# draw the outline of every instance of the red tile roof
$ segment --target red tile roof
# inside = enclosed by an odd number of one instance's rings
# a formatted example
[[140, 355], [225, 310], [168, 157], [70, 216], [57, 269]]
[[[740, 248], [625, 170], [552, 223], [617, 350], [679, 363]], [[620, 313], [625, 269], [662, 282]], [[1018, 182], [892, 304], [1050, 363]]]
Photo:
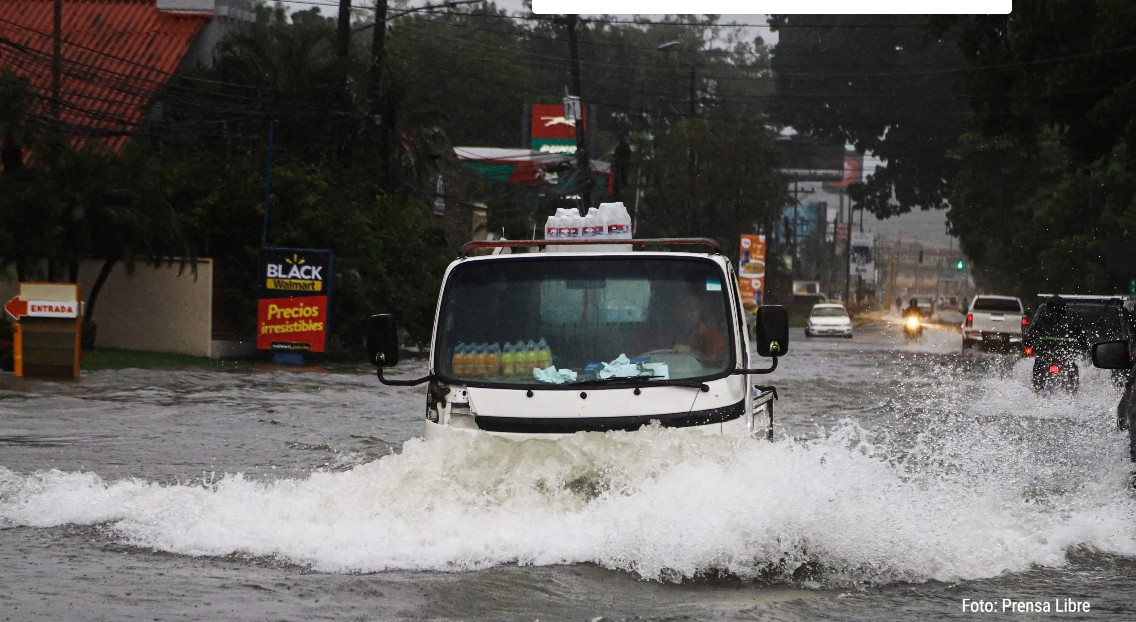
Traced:
[[[64, 128], [75, 145], [98, 140], [115, 149], [121, 148], [145, 118], [155, 96], [177, 68], [199, 32], [212, 16], [204, 13], [174, 13], [158, 11], [155, 0], [62, 0], [60, 110]], [[35, 91], [34, 115], [43, 120], [51, 117], [53, 33], [53, 0], [0, 0], [0, 65], [27, 77]]]

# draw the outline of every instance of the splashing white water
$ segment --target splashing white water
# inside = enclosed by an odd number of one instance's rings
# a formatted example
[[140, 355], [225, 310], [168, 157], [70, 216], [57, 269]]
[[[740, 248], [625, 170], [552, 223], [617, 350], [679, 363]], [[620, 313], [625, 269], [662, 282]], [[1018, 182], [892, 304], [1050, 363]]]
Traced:
[[971, 380], [956, 386], [947, 378], [917, 392], [897, 387], [898, 402], [910, 402], [893, 424], [866, 430], [848, 419], [811, 440], [788, 439], [766, 442], [655, 428], [632, 433], [585, 434], [561, 441], [512, 442], [488, 437], [408, 441], [401, 452], [344, 472], [317, 472], [304, 479], [254, 481], [236, 473], [193, 485], [164, 485], [138, 480], [106, 481], [95, 474], [53, 471], [21, 474], [0, 467], [0, 527], [101, 524], [114, 537], [136, 546], [190, 555], [242, 555], [270, 557], [328, 572], [367, 572], [400, 569], [458, 571], [511, 563], [545, 565], [589, 562], [659, 580], [679, 580], [723, 572], [746, 579], [813, 567], [827, 583], [963, 580], [1064, 563], [1066, 552], [1076, 548], [1136, 556], [1136, 504], [1131, 493], [1125, 441], [1102, 414], [1115, 406], [1116, 395], [1088, 380], [1080, 397], [1044, 400], [1017, 381]]

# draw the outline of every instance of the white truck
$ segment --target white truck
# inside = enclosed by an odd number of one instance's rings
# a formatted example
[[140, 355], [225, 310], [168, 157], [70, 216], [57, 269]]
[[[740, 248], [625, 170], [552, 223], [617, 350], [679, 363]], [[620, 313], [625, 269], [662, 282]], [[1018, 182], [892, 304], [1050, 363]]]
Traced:
[[[771, 436], [775, 388], [753, 385], [754, 376], [775, 371], [778, 358], [788, 352], [788, 315], [782, 306], [766, 305], [756, 311], [756, 338], [751, 342], [732, 262], [722, 254], [716, 241], [702, 238], [578, 242], [553, 240], [469, 242], [445, 272], [438, 300], [426, 377], [392, 380], [383, 371], [400, 360], [396, 324], [391, 314], [373, 315], [367, 327], [367, 352], [383, 384], [406, 386], [427, 383], [425, 436], [456, 433], [491, 434], [515, 439], [550, 438], [577, 432], [631, 430], [656, 422], [663, 427], [689, 427], [715, 433], [733, 431]], [[769, 366], [757, 367], [755, 354], [771, 359]]]
[[1028, 317], [1020, 299], [1012, 296], [980, 294], [974, 297], [969, 306], [962, 328], [962, 350], [978, 348], [988, 351], [1010, 352], [1020, 350], [1024, 330], [1028, 324]]

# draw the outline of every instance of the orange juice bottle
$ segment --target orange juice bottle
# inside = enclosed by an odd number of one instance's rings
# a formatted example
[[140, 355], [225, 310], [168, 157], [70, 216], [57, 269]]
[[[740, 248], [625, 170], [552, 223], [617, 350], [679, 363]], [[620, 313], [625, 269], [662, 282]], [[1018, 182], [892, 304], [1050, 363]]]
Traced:
[[471, 374], [478, 377], [484, 377], [487, 373], [486, 357], [488, 353], [486, 344], [477, 344], [474, 354], [471, 357]]
[[539, 363], [537, 365], [543, 369], [546, 369], [552, 366], [552, 355], [547, 341], [542, 337], [537, 344], [537, 350]]
[[489, 355], [487, 361], [488, 365], [487, 376], [500, 376], [502, 373], [503, 362], [500, 347], [497, 343], [494, 343], [489, 346], [488, 351]]
[[526, 344], [525, 359], [526, 370], [530, 375], [532, 369], [538, 367], [540, 364], [539, 353], [536, 345], [534, 341], [530, 339]]
[[502, 375], [508, 377], [516, 376], [516, 357], [511, 343], [505, 342], [503, 346], [502, 361]]
[[451, 371], [452, 375], [459, 378], [465, 376], [466, 352], [466, 347], [464, 343], [459, 343], [454, 349], [451, 364]]

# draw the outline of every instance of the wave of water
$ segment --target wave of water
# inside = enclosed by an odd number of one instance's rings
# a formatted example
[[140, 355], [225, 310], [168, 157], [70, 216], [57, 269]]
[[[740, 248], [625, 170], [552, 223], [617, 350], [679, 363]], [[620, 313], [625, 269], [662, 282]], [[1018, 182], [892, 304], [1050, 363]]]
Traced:
[[538, 565], [592, 563], [655, 580], [678, 581], [718, 575], [816, 585], [848, 585], [977, 579], [1042, 566], [1063, 566], [1068, 552], [1084, 550], [1136, 557], [1136, 510], [1124, 437], [1111, 424], [1117, 393], [1103, 376], [1086, 373], [1080, 395], [1049, 398], [1029, 391], [1025, 362], [978, 378], [941, 362], [933, 374], [897, 375], [881, 401], [872, 426], [848, 419], [809, 438], [783, 438], [770, 442], [653, 428], [633, 433], [585, 434], [561, 441], [510, 442], [490, 437], [408, 441], [400, 452], [341, 472], [320, 471], [299, 479], [255, 480], [237, 472], [174, 485], [135, 480], [106, 481], [96, 473], [50, 471], [22, 474], [0, 467], [0, 528], [98, 525], [111, 537], [133, 546], [188, 555], [241, 555], [303, 565], [322, 572], [375, 572], [395, 569], [461, 571], [507, 564]]

